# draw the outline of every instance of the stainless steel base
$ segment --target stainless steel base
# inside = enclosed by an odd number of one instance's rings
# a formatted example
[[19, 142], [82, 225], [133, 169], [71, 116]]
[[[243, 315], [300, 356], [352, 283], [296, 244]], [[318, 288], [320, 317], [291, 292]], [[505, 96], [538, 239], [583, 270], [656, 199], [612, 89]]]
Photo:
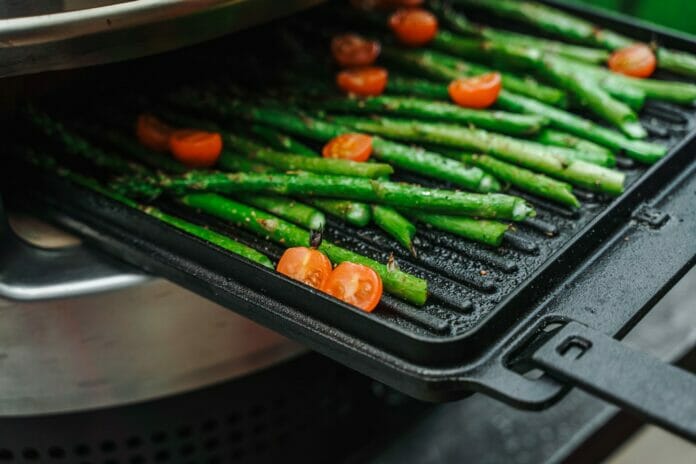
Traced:
[[23, 416], [119, 405], [171, 395], [224, 381], [264, 368], [302, 353], [305, 348], [279, 335], [164, 280], [154, 279], [138, 286], [84, 297], [36, 302], [14, 302], [0, 299], [0, 416]]
[[[165, 280], [147, 276], [81, 243], [79, 239], [30, 215], [12, 213], [6, 226], [0, 223], [0, 417], [37, 415], [116, 406], [182, 393], [249, 374], [293, 357], [305, 351], [303, 347], [238, 315]], [[34, 265], [27, 264], [35, 253], [40, 253]]]

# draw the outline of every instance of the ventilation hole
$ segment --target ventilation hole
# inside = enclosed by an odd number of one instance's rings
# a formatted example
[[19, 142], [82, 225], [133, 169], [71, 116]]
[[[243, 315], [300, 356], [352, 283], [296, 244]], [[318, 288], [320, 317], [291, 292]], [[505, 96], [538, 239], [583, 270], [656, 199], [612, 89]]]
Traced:
[[115, 451], [116, 449], [116, 444], [115, 442], [110, 440], [105, 440], [107, 441], [102, 442], [100, 446], [102, 452], [106, 453], [110, 453]]
[[267, 452], [268, 450], [268, 444], [265, 442], [260, 442], [256, 444], [255, 449], [256, 453], [259, 454], [263, 454]]
[[89, 446], [85, 444], [78, 444], [74, 449], [74, 453], [78, 456], [85, 456], [89, 455], [91, 451]]
[[273, 400], [271, 404], [273, 409], [275, 410], [279, 410], [285, 408], [286, 404], [286, 400], [283, 398], [277, 398]]
[[254, 434], [261, 434], [265, 432], [268, 428], [267, 424], [263, 423], [262, 423], [254, 426], [253, 429], [252, 428]]
[[283, 427], [287, 424], [288, 420], [288, 415], [284, 413], [280, 413], [276, 418], [275, 423], [280, 426]]
[[194, 453], [196, 448], [193, 444], [189, 443], [187, 443], [180, 448], [180, 454], [185, 457], [189, 456]]
[[288, 433], [280, 433], [276, 438], [276, 440], [275, 440], [277, 444], [281, 445], [287, 442], [289, 437]]
[[250, 415], [253, 417], [257, 417], [261, 416], [266, 413], [266, 407], [262, 405], [256, 405], [250, 409]]
[[181, 426], [177, 431], [177, 433], [180, 437], [184, 438], [188, 437], [192, 435], [192, 428], [189, 426]]
[[156, 462], [164, 462], [169, 461], [170, 457], [170, 453], [168, 451], [164, 450], [160, 450], [155, 454], [154, 458]]
[[[390, 406], [397, 406], [403, 403], [407, 399], [400, 394], [396, 393], [387, 397], [387, 404]], [[354, 410], [353, 405], [349, 404], [350, 403], [346, 403], [340, 406], [339, 413], [343, 416], [347, 416]]]
[[204, 432], [210, 432], [214, 430], [218, 427], [218, 421], [214, 419], [209, 419], [203, 423], [201, 427]]
[[219, 439], [215, 438], [210, 438], [212, 439], [207, 440], [204, 445], [207, 450], [213, 450], [219, 447], [220, 442]]
[[49, 456], [54, 459], [62, 459], [66, 457], [66, 453], [64, 449], [60, 447], [56, 446], [53, 446], [49, 448], [48, 453]]
[[244, 449], [240, 448], [235, 448], [230, 452], [230, 457], [234, 460], [242, 459], [245, 455]]
[[330, 396], [326, 396], [322, 398], [320, 398], [319, 403], [320, 408], [324, 409], [328, 409], [333, 403], [336, 403], [335, 399]]
[[14, 459], [14, 455], [11, 450], [6, 449], [0, 449], [0, 461], [11, 461]]
[[206, 462], [209, 464], [219, 464], [222, 462], [220, 458], [216, 456], [211, 458]]
[[144, 457], [140, 455], [135, 455], [131, 457], [129, 461], [130, 464], [144, 464], [146, 461]]
[[103, 464], [118, 464], [120, 463], [116, 460], [114, 459], [108, 459], [104, 461], [103, 460]]
[[158, 431], [158, 432], [153, 433], [151, 437], [151, 441], [158, 444], [167, 441], [167, 435], [166, 433], [162, 431]]
[[227, 416], [226, 420], [229, 424], [233, 424], [239, 422], [240, 420], [240, 415], [236, 413], [232, 413]]
[[27, 460], [38, 460], [40, 456], [39, 452], [36, 449], [32, 448], [25, 448], [22, 453], [22, 456]]
[[141, 446], [142, 444], [142, 440], [140, 437], [136, 436], [131, 436], [133, 437], [129, 437], [126, 441], [126, 446], [130, 449], [135, 449]]
[[244, 437], [244, 432], [241, 432], [243, 431], [236, 429], [238, 430], [232, 430], [228, 436], [227, 437], [231, 443], [237, 443], [241, 441]]

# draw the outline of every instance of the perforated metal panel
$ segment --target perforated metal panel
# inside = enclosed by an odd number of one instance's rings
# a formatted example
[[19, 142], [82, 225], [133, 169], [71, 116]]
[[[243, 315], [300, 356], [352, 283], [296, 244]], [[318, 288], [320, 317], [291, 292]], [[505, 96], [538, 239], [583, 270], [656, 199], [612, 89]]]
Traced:
[[369, 435], [369, 416], [378, 410], [379, 404], [371, 392], [369, 380], [317, 355], [308, 355], [302, 358], [252, 376], [203, 390], [156, 401], [84, 413], [28, 418], [0, 418], [0, 463], [49, 463], [108, 464], [260, 462], [322, 462], [349, 445], [346, 435], [358, 439]]

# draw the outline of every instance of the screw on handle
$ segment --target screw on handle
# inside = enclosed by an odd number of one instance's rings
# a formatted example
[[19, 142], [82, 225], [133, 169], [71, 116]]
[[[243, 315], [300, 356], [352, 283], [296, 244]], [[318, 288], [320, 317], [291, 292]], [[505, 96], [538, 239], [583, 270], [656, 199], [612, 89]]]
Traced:
[[552, 376], [569, 383], [611, 402], [691, 441], [696, 443], [696, 375], [665, 363], [656, 358], [629, 348], [607, 335], [576, 322], [569, 322], [545, 342], [531, 357], [532, 361]]

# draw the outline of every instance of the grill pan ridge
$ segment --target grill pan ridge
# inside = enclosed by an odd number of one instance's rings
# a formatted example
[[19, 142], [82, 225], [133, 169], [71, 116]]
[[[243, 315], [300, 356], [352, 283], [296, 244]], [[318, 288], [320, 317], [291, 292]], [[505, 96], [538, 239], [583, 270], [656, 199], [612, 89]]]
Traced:
[[[521, 350], [544, 315], [571, 320], [573, 315], [551, 306], [576, 280], [593, 274], [592, 265], [623, 246], [622, 237], [632, 233], [652, 235], [655, 242], [663, 239], [631, 217], [641, 205], [690, 193], [696, 146], [696, 113], [691, 109], [651, 101], [640, 115], [654, 139], [670, 146], [670, 154], [648, 170], [625, 162], [628, 188], [621, 197], [612, 201], [581, 190], [583, 206], [577, 213], [531, 198], [540, 215], [520, 225], [498, 252], [427, 228], [420, 232], [419, 260], [413, 260], [388, 238], [374, 229], [358, 229], [330, 221], [326, 238], [384, 262], [392, 251], [403, 269], [428, 278], [434, 291], [430, 301], [422, 311], [387, 296], [380, 310], [368, 315], [261, 267], [162, 225], [143, 214], [56, 179], [42, 178], [37, 200], [50, 202], [54, 217], [106, 250], [146, 270], [168, 278], [365, 373], [422, 399], [441, 400], [459, 397], [471, 390], [480, 390], [520, 406], [539, 407], [552, 403], [564, 390], [563, 385], [547, 377], [533, 381], [511, 370], [507, 364], [516, 350]], [[694, 245], [686, 245], [682, 262], [673, 262], [668, 273], [646, 286], [645, 292], [628, 299], [638, 305], [616, 313], [597, 312], [585, 322], [612, 335], [625, 333], [663, 290], [694, 261]], [[282, 250], [233, 227], [192, 212], [187, 217], [222, 230], [277, 259]], [[628, 27], [631, 35], [653, 37], [654, 33], [591, 14], [593, 20], [619, 29]], [[658, 33], [660, 42], [696, 52], [696, 43]], [[617, 284], [598, 288], [611, 293], [604, 301], [619, 301]], [[650, 256], [640, 256], [633, 263], [641, 263]], [[664, 234], [677, 233], [668, 225]], [[582, 302], [570, 301], [568, 307]]]

